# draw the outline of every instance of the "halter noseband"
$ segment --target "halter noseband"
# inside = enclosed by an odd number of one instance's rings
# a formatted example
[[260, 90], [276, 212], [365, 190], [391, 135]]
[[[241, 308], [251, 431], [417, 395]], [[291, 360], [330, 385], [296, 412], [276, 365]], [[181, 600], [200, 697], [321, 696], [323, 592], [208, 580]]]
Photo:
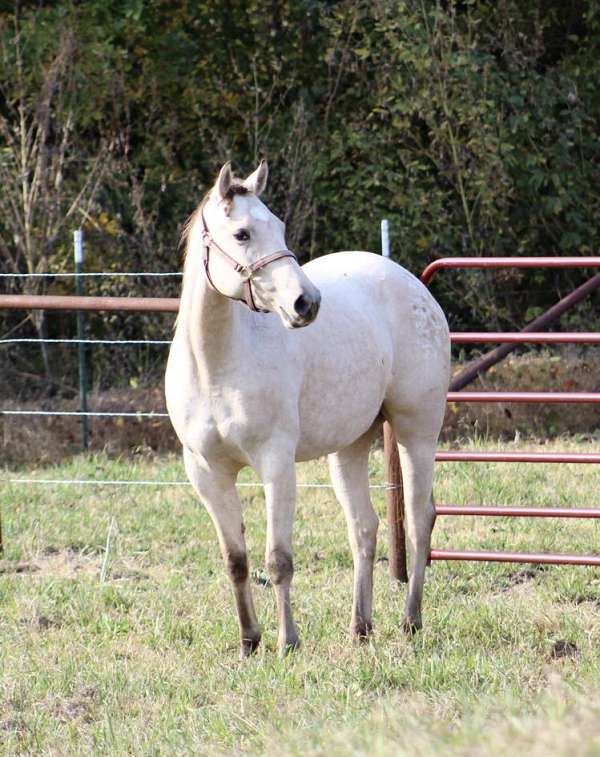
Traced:
[[205, 272], [207, 280], [212, 289], [222, 295], [228, 297], [217, 288], [212, 280], [209, 268], [211, 247], [217, 251], [223, 260], [231, 266], [236, 273], [244, 274], [245, 278], [243, 285], [244, 294], [243, 299], [233, 298], [246, 304], [253, 312], [270, 312], [257, 307], [255, 303], [251, 284], [251, 280], [255, 273], [270, 263], [283, 258], [290, 257], [297, 261], [296, 255], [288, 249], [278, 251], [265, 256], [254, 262], [246, 265], [239, 263], [219, 246], [212, 237], [207, 226], [203, 207], [201, 213], [203, 227], [203, 259]]

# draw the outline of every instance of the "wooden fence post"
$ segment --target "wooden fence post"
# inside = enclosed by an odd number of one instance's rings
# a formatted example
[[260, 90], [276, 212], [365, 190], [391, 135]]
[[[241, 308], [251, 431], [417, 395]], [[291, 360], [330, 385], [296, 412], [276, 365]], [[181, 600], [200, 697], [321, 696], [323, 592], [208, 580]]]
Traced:
[[384, 425], [384, 448], [385, 470], [387, 486], [386, 491], [387, 517], [388, 521], [389, 567], [390, 575], [402, 583], [408, 583], [404, 521], [404, 503], [402, 473], [396, 439], [391, 425], [386, 421]]

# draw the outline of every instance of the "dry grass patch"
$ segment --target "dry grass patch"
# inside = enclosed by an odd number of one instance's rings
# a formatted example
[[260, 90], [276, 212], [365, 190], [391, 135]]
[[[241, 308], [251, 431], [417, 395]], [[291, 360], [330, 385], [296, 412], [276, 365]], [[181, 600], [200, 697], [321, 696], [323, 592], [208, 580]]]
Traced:
[[[600, 573], [592, 569], [435, 562], [428, 572], [424, 604], [425, 630], [409, 640], [398, 629], [406, 591], [388, 580], [386, 524], [382, 521], [375, 574], [374, 637], [359, 650], [347, 640], [352, 586], [351, 559], [343, 516], [330, 489], [300, 489], [295, 535], [296, 571], [293, 600], [304, 647], [284, 660], [276, 658], [276, 608], [264, 571], [264, 500], [261, 488], [243, 488], [254, 595], [265, 638], [256, 657], [243, 663], [238, 660], [238, 632], [231, 595], [211, 521], [189, 488], [26, 487], [11, 484], [0, 493], [6, 552], [0, 573], [0, 754], [374, 754], [502, 754], [543, 744], [549, 754], [595, 753], [593, 720], [598, 714], [592, 698], [600, 691]], [[438, 465], [435, 496], [440, 503], [467, 503], [597, 506], [600, 476], [597, 466], [466, 464]], [[571, 521], [562, 525], [530, 519], [438, 518], [435, 546], [598, 552], [599, 523]], [[91, 455], [58, 467], [26, 471], [28, 478], [182, 479], [180, 458], [139, 456], [117, 460]], [[299, 466], [299, 482], [327, 482], [326, 465], [322, 461]], [[551, 450], [589, 451], [591, 443], [564, 439], [544, 446]], [[372, 483], [383, 482], [381, 454], [376, 452], [371, 459]], [[382, 490], [375, 489], [372, 498], [382, 518], [386, 510]], [[481, 441], [469, 443], [476, 449], [487, 448]]]

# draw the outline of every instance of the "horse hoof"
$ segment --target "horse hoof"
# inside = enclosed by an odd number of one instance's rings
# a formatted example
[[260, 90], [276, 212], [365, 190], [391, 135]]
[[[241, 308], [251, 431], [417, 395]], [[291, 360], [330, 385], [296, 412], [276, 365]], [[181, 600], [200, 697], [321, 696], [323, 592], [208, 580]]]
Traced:
[[254, 653], [257, 649], [260, 643], [261, 638], [262, 637], [258, 636], [253, 638], [245, 638], [241, 640], [240, 653], [240, 658], [244, 659], [248, 657]]
[[369, 621], [363, 621], [359, 623], [353, 623], [350, 630], [350, 635], [353, 642], [360, 645], [367, 642], [372, 632], [372, 623]]
[[402, 625], [402, 629], [404, 633], [408, 635], [413, 636], [420, 630], [422, 629], [422, 622], [420, 619], [416, 620], [412, 620], [408, 618], [404, 618]]
[[284, 644], [279, 644], [279, 656], [282, 658], [286, 657], [287, 655], [296, 650], [301, 646], [300, 640], [297, 637], [297, 639], [283, 643]]

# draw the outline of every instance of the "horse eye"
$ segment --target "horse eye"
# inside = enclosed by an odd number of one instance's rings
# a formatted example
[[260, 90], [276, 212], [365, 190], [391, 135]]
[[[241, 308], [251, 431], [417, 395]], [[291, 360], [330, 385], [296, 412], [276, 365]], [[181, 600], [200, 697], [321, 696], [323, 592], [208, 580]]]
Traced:
[[242, 241], [247, 241], [250, 237], [248, 231], [244, 229], [241, 229], [236, 232], [233, 235], [235, 239], [241, 242]]

